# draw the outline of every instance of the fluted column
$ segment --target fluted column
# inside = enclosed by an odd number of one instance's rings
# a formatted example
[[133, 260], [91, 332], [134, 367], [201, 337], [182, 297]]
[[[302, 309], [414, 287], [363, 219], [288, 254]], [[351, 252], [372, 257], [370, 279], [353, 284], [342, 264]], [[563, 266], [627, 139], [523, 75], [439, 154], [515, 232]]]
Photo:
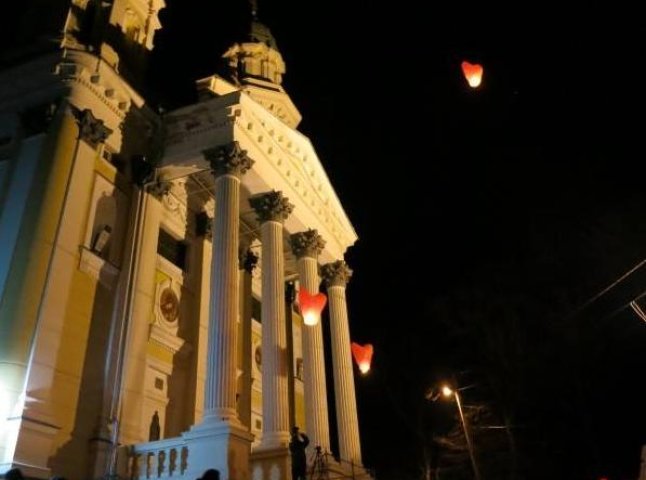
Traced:
[[204, 421], [219, 419], [237, 422], [236, 399], [237, 321], [239, 308], [238, 275], [239, 219], [240, 178], [254, 163], [239, 146], [236, 141], [228, 145], [207, 150], [203, 152], [206, 159], [210, 164], [215, 178], [215, 211], [212, 232], [213, 247], [211, 273], [210, 319], [209, 326], [207, 358], [207, 371], [204, 408]]
[[250, 197], [249, 202], [256, 212], [261, 226], [262, 314], [262, 376], [263, 428], [262, 445], [266, 448], [285, 446], [289, 441], [288, 373], [286, 350], [287, 344], [285, 319], [284, 286], [283, 222], [294, 208], [280, 192], [272, 191]]
[[252, 274], [258, 262], [258, 256], [252, 252], [248, 245], [240, 245], [239, 255], [240, 297], [240, 317], [238, 349], [239, 357], [238, 363], [242, 372], [239, 382], [238, 394], [239, 396], [237, 405], [239, 418], [242, 424], [249, 429], [251, 428], [251, 406], [252, 400], [251, 396], [252, 374]]
[[338, 261], [322, 266], [322, 276], [327, 286], [330, 318], [332, 353], [334, 372], [335, 397], [340, 455], [341, 459], [361, 464], [361, 455], [355, 392], [351, 353], [351, 345], [346, 298], [346, 286], [351, 276], [352, 272], [344, 261]]
[[[315, 326], [304, 326], [302, 332], [305, 403], [305, 433], [310, 437], [310, 447], [320, 446], [324, 452], [330, 451], [329, 428], [324, 353], [322, 327], [320, 320]], [[297, 268], [299, 276], [300, 287], [305, 289], [311, 294], [319, 293], [318, 256], [325, 246], [325, 242], [315, 229], [293, 234], [290, 239], [292, 251], [297, 258]]]

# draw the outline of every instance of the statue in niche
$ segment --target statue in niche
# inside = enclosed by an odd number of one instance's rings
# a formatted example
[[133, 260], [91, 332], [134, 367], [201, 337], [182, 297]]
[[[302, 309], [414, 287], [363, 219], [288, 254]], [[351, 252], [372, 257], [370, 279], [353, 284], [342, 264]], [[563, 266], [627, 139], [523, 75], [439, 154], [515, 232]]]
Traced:
[[149, 441], [156, 441], [160, 439], [160, 423], [159, 416], [157, 411], [155, 411], [152, 417], [151, 423], [149, 429]]

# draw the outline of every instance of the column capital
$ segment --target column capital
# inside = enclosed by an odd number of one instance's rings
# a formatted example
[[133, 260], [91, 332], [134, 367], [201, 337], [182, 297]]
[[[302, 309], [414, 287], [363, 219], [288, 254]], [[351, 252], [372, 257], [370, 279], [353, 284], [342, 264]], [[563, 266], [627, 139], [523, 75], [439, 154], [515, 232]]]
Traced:
[[233, 175], [239, 178], [247, 172], [254, 164], [254, 160], [247, 156], [247, 151], [241, 149], [239, 143], [234, 141], [228, 144], [212, 148], [207, 149], [202, 152], [205, 158], [209, 163], [213, 173], [216, 178], [223, 175]]
[[336, 286], [340, 286], [345, 287], [349, 281], [353, 273], [353, 272], [348, 266], [346, 262], [342, 260], [339, 260], [334, 262], [328, 263], [321, 267], [321, 275], [325, 283], [328, 288]]
[[254, 195], [249, 198], [250, 206], [255, 210], [258, 220], [261, 224], [268, 221], [273, 221], [282, 223], [286, 220], [294, 209], [294, 205], [290, 203], [288, 199], [284, 197], [281, 191], [270, 191], [263, 193]]
[[105, 126], [104, 121], [95, 117], [93, 113], [90, 109], [85, 109], [81, 110], [73, 107], [72, 110], [79, 127], [79, 138], [95, 148], [100, 144], [104, 143], [113, 130]]
[[238, 256], [239, 262], [239, 269], [244, 270], [248, 273], [251, 274], [256, 267], [259, 259], [259, 256], [254, 253], [250, 248], [246, 247], [240, 247]]
[[292, 252], [297, 258], [310, 257], [316, 259], [324, 248], [326, 244], [325, 240], [319, 235], [317, 230], [313, 229], [309, 229], [308, 231], [294, 233], [290, 237], [290, 244]]

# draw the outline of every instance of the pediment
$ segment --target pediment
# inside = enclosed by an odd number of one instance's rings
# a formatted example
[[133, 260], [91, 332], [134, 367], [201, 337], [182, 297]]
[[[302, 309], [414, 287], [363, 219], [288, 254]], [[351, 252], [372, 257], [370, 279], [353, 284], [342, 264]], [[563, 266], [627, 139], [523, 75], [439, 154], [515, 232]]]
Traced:
[[347, 248], [355, 243], [357, 236], [342, 206], [308, 137], [290, 127], [268, 111], [265, 107], [246, 93], [238, 90], [173, 112], [166, 117], [167, 137], [165, 156], [162, 161], [163, 176], [170, 179], [185, 175], [205, 175], [210, 169], [202, 154], [204, 150], [237, 141], [255, 162], [252, 168], [242, 177], [242, 186], [249, 195], [270, 190], [281, 190], [297, 208], [284, 225], [292, 233], [315, 227], [328, 243], [321, 261], [330, 261], [342, 258]]

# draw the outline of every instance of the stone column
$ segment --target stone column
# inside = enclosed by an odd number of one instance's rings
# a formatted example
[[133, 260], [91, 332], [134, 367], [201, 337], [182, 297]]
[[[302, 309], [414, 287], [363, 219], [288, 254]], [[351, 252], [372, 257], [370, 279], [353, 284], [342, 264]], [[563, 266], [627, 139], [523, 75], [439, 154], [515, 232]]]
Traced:
[[[330, 450], [327, 396], [322, 327], [322, 321], [314, 326], [303, 325], [303, 356], [306, 424], [305, 433], [310, 437], [310, 447], [321, 446], [323, 453]], [[318, 273], [318, 256], [325, 246], [325, 242], [315, 229], [293, 234], [290, 239], [292, 251], [297, 258], [297, 268], [299, 276], [300, 286], [312, 294], [318, 293], [320, 281]]]
[[352, 272], [344, 261], [337, 261], [323, 266], [321, 271], [328, 290], [333, 365], [334, 371], [335, 399], [339, 440], [340, 456], [342, 460], [350, 461], [356, 464], [361, 464], [360, 442], [351, 352], [351, 345], [345, 289]]
[[287, 365], [286, 350], [287, 345], [285, 320], [284, 287], [283, 223], [292, 211], [293, 207], [281, 192], [273, 191], [251, 196], [249, 201], [252, 208], [256, 211], [261, 228], [262, 251], [261, 256], [262, 286], [262, 352], [263, 424], [262, 447], [267, 449], [285, 447], [289, 441], [289, 422]]
[[[199, 280], [199, 293], [197, 310], [199, 318], [195, 336], [196, 344], [194, 379], [195, 389], [194, 396], [194, 423], [199, 423], [203, 417], [207, 366], [208, 337], [209, 323], [209, 309], [212, 256], [212, 232], [213, 218], [205, 210], [196, 215], [196, 245], [199, 271], [196, 276]], [[214, 208], [214, 203], [207, 208], [211, 212]]]
[[225, 146], [207, 150], [203, 153], [212, 168], [215, 179], [215, 209], [212, 233], [212, 255], [210, 317], [204, 411], [204, 422], [211, 419], [230, 420], [238, 423], [236, 408], [237, 352], [237, 322], [239, 310], [238, 259], [239, 237], [239, 214], [240, 178], [254, 163], [240, 148], [236, 142]]
[[240, 297], [240, 321], [238, 349], [239, 357], [238, 363], [242, 372], [239, 380], [238, 397], [238, 413], [240, 421], [247, 429], [251, 429], [251, 406], [252, 400], [251, 395], [252, 371], [252, 274], [258, 262], [258, 256], [250, 250], [248, 245], [241, 245], [239, 252]]
[[215, 209], [212, 230], [212, 254], [207, 361], [204, 402], [204, 414], [201, 422], [182, 434], [190, 453], [188, 468], [184, 473], [185, 478], [198, 478], [210, 467], [218, 470], [222, 479], [250, 480], [249, 459], [252, 436], [238, 419], [236, 408], [237, 354], [237, 324], [239, 308], [239, 274], [238, 269], [240, 180], [242, 175], [251, 168], [253, 162], [239, 146], [237, 141], [229, 144], [204, 151], [204, 156], [211, 166], [215, 179]]

